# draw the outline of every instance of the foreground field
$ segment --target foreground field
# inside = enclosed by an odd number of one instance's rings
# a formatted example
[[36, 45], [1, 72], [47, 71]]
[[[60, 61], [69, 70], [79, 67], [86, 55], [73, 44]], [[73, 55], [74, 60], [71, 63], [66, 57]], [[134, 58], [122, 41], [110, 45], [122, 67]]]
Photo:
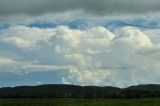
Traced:
[[0, 106], [160, 106], [160, 98], [153, 98], [147, 99], [143, 98], [145, 99], [0, 99]]

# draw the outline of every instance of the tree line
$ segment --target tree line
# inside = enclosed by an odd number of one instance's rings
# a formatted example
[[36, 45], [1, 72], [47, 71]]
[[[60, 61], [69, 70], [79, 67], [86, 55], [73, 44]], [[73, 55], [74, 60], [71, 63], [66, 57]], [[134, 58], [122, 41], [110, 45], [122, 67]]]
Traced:
[[55, 84], [51, 84], [49, 85], [30, 86], [8, 87], [2, 88], [0, 88], [0, 98], [141, 98], [156, 97], [160, 97], [160, 85], [156, 85], [152, 84], [148, 85], [143, 85], [133, 86], [126, 88], [122, 89], [120, 88], [105, 86], [107, 87], [91, 86], [81, 86], [73, 85]]

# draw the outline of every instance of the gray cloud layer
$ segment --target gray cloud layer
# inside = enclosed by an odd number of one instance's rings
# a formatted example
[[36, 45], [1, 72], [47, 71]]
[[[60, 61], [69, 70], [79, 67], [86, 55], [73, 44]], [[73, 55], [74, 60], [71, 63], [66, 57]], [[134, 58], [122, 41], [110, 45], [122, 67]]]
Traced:
[[102, 15], [111, 14], [121, 14], [125, 13], [129, 14], [142, 13], [155, 12], [159, 12], [160, 10], [160, 1], [158, 0], [0, 0], [0, 14], [1, 16], [8, 15], [22, 14], [33, 15], [40, 15], [46, 13], [52, 13], [68, 11], [73, 10], [82, 10], [88, 13], [94, 14], [97, 15], [104, 14]]

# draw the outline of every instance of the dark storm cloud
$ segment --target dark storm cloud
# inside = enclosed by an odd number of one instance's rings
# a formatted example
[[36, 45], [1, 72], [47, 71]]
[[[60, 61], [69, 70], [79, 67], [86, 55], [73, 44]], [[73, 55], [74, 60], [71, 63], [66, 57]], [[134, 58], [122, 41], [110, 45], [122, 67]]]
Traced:
[[89, 13], [97, 15], [103, 14], [104, 15], [108, 14], [127, 13], [133, 14], [136, 13], [145, 13], [152, 12], [152, 11], [156, 12], [160, 11], [160, 1], [158, 0], [0, 0], [0, 14], [1, 16], [8, 15], [24, 14], [29, 15], [40, 15], [46, 13], [51, 13], [62, 12], [72, 10], [83, 10], [87, 13]]

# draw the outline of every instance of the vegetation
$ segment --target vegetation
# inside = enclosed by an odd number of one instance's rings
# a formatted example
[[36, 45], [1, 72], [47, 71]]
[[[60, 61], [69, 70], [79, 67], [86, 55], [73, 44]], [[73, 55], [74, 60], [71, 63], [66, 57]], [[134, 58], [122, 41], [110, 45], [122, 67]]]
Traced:
[[88, 86], [64, 85], [63, 84], [59, 85], [53, 84], [51, 85], [27, 86], [11, 87], [0, 88], [0, 106], [160, 106], [160, 98], [150, 98], [153, 97], [160, 97], [160, 85], [152, 85], [154, 84], [146, 85], [133, 86], [126, 88], [122, 89], [114, 87], [108, 87]]
[[107, 87], [89, 86], [82, 86], [70, 85], [66, 85], [60, 84], [62, 85], [51, 84], [53, 85], [48, 85], [30, 86], [24, 86], [16, 87], [10, 88], [12, 87], [1, 88], [0, 91], [0, 98], [4, 99], [5, 98], [143, 98], [156, 97], [160, 97], [160, 85], [144, 85], [134, 86], [123, 89], [118, 88], [114, 87]]
[[0, 99], [0, 106], [160, 106], [160, 98], [152, 98], [130, 99], [80, 99], [76, 98], [78, 99], [61, 98], [57, 99], [52, 98], [48, 99], [42, 98], [44, 99]]

